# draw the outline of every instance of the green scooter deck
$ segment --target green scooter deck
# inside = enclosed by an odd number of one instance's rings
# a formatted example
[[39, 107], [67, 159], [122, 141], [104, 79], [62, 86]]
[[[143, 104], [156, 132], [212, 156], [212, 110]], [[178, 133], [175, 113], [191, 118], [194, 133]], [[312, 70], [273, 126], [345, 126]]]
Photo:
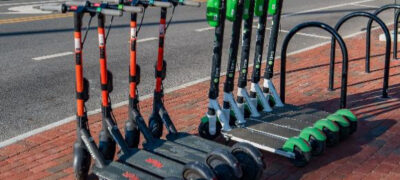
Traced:
[[145, 171], [153, 173], [163, 178], [172, 177], [181, 177], [183, 171], [184, 165], [172, 160], [166, 158], [155, 154], [144, 150], [134, 149], [132, 150], [131, 150], [129, 154], [125, 154], [120, 157], [119, 161], [129, 165], [130, 166], [145, 170]]
[[162, 179], [137, 169], [135, 169], [124, 164], [117, 162], [112, 162], [103, 168], [99, 168], [95, 166], [92, 168], [92, 172], [97, 175], [100, 179], [135, 179], [133, 178], [140, 179], [148, 179], [155, 180]]

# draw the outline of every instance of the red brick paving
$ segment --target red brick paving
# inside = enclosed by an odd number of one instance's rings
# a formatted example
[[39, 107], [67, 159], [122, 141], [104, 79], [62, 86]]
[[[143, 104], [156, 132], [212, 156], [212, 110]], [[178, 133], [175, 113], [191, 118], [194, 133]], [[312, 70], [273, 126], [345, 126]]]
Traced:
[[[374, 33], [373, 39], [371, 67], [372, 73], [368, 74], [364, 72], [365, 46], [365, 39], [362, 35], [346, 40], [350, 58], [349, 74], [348, 105], [360, 118], [359, 129], [355, 134], [335, 147], [327, 149], [324, 155], [319, 157], [314, 157], [309, 165], [303, 168], [295, 168], [284, 158], [268, 153], [264, 153], [267, 166], [263, 174], [263, 179], [369, 179], [400, 179], [400, 127], [399, 123], [400, 103], [400, 78], [399, 61], [391, 61], [389, 99], [381, 99], [380, 96], [382, 84], [384, 43], [378, 41], [379, 31]], [[16, 143], [0, 149], [0, 179], [73, 179], [72, 158], [72, 145], [75, 138], [75, 121], [30, 137]], [[287, 93], [287, 102], [298, 105], [305, 105], [322, 109], [332, 112], [338, 107], [341, 63], [337, 62], [336, 66], [335, 85], [336, 90], [332, 92], [327, 91], [329, 45], [288, 57]], [[198, 84], [166, 94], [165, 101], [168, 109], [179, 130], [195, 133], [200, 119], [204, 115], [207, 105], [207, 89], [209, 82], [203, 82]], [[100, 115], [89, 116], [90, 127], [96, 139], [100, 126]], [[114, 109], [116, 118], [121, 127], [127, 116], [127, 106]], [[141, 102], [142, 113], [147, 117], [151, 109], [151, 99], [146, 99]], [[275, 79], [276, 87], [279, 87], [278, 74]], [[280, 68], [277, 63], [276, 71]]]

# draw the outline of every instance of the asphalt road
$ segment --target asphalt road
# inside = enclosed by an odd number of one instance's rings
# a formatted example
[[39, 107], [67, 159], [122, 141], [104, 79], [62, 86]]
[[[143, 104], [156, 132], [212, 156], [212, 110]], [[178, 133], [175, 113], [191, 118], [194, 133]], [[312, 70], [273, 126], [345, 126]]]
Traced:
[[[0, 142], [15, 136], [74, 115], [75, 109], [74, 76], [74, 60], [71, 54], [73, 50], [73, 25], [72, 18], [51, 14], [23, 13], [33, 5], [37, 5], [41, 2], [37, 0], [0, 0], [0, 128]], [[210, 72], [213, 37], [213, 30], [208, 28], [205, 18], [205, 6], [204, 2], [201, 8], [177, 7], [172, 22], [168, 30], [166, 39], [165, 58], [168, 63], [168, 74], [164, 84], [166, 89], [175, 87], [182, 84], [207, 77]], [[372, 11], [380, 6], [395, 2], [393, 0], [285, 0], [284, 7], [284, 15], [281, 24], [280, 42], [288, 30], [297, 24], [306, 21], [319, 21], [327, 23], [333, 26], [339, 18], [353, 11]], [[126, 101], [128, 96], [129, 28], [129, 14], [122, 17], [114, 19], [113, 26], [107, 44], [108, 67], [114, 74], [114, 91], [111, 96], [113, 103]], [[157, 44], [159, 9], [155, 8], [148, 8], [139, 37], [143, 41], [138, 43], [138, 60], [142, 70], [142, 79], [139, 89], [141, 96], [152, 93], [154, 85], [154, 64], [157, 58]], [[97, 38], [96, 31], [97, 20], [94, 19], [85, 44], [84, 55], [84, 75], [90, 80], [91, 86], [90, 90], [91, 98], [87, 106], [88, 110], [98, 109], [100, 105], [100, 96], [99, 73]], [[304, 34], [296, 36], [290, 48], [291, 52], [324, 42], [329, 41], [329, 35], [316, 29], [303, 30]], [[341, 32], [344, 36], [361, 31], [365, 27], [366, 19], [360, 19], [353, 20], [343, 27]], [[391, 23], [393, 19], [393, 11], [388, 11], [380, 16], [385, 22]], [[225, 46], [228, 47], [231, 23], [227, 23], [226, 27]], [[224, 59], [226, 60], [227, 48], [225, 48]], [[47, 0], [46, 4], [55, 1]], [[85, 25], [89, 21], [86, 16]]]

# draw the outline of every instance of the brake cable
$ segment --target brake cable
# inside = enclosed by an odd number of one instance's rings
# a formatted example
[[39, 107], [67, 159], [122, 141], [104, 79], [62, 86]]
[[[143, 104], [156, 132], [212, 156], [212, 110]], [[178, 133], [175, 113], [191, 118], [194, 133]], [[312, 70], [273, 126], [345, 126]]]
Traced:
[[87, 28], [86, 26], [85, 34], [83, 40], [81, 44], [82, 48], [82, 50], [84, 46], [83, 46], [87, 38], [88, 33], [90, 29], [91, 22], [94, 16], [95, 15], [91, 15], [89, 20], [88, 23]]

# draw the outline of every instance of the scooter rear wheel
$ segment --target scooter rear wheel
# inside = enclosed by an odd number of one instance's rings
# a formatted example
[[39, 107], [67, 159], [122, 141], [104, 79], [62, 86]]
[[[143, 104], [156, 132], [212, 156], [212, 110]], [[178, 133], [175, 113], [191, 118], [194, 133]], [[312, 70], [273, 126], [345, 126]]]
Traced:
[[321, 141], [317, 140], [314, 136], [311, 136], [309, 140], [309, 143], [312, 148], [311, 154], [314, 156], [318, 156], [322, 154], [323, 154], [324, 150], [325, 152], [326, 146], [326, 141]]
[[229, 152], [225, 150], [219, 149], [217, 149], [210, 153], [206, 161], [208, 165], [213, 171], [216, 175], [218, 179], [223, 180], [238, 180], [242, 177], [243, 173], [243, 172], [239, 164], [239, 161]]
[[339, 132], [334, 132], [326, 128], [322, 128], [324, 129], [322, 130], [325, 134], [327, 137], [326, 144], [328, 147], [332, 147], [338, 144], [340, 140], [340, 137]]
[[259, 179], [261, 176], [265, 165], [263, 161], [263, 157], [260, 151], [249, 144], [245, 143], [236, 143], [232, 148], [232, 153], [238, 160], [243, 171], [243, 174], [242, 179]]
[[191, 179], [198, 180], [209, 180], [216, 179], [216, 176], [209, 167], [208, 168], [205, 164], [197, 162], [192, 162], [194, 163], [189, 163], [185, 165], [183, 172], [183, 178], [186, 180], [193, 180]]
[[295, 154], [295, 158], [293, 159], [289, 159], [294, 166], [299, 167], [303, 167], [307, 165], [311, 158], [311, 152], [304, 152], [302, 151], [297, 147], [295, 145], [293, 153]]

